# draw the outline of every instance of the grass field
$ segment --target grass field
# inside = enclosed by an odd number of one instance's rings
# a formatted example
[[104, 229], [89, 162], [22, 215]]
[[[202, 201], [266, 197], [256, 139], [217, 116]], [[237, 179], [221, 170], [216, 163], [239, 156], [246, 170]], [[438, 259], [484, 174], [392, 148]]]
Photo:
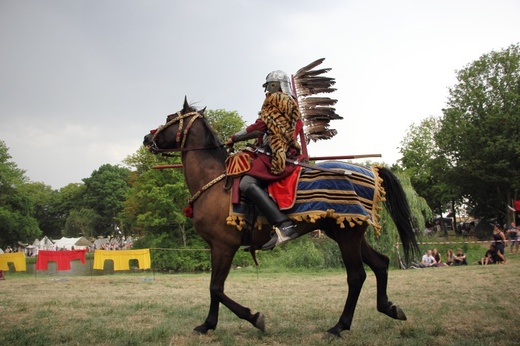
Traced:
[[206, 319], [209, 303], [209, 274], [178, 274], [174, 275], [147, 273], [99, 276], [65, 277], [8, 273], [5, 281], [0, 281], [0, 345], [272, 345], [473, 345], [520, 345], [520, 255], [509, 255], [507, 265], [450, 267], [410, 270], [391, 270], [389, 282], [389, 298], [403, 308], [408, 317], [408, 321], [396, 321], [377, 312], [375, 308], [375, 276], [369, 271], [356, 311], [351, 331], [344, 331], [341, 339], [324, 339], [325, 331], [336, 323], [347, 295], [346, 275], [343, 271], [270, 273], [261, 269], [234, 270], [227, 281], [226, 292], [230, 297], [251, 308], [252, 312], [261, 311], [266, 315], [266, 332], [262, 333], [247, 322], [239, 319], [222, 305], [218, 329], [205, 335], [194, 335], [191, 330]]

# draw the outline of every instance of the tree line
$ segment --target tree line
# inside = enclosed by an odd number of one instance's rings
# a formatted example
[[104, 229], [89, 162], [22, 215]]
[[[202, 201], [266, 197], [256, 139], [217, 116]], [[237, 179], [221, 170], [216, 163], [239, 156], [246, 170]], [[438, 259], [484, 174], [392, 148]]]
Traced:
[[461, 211], [476, 218], [485, 218], [502, 224], [515, 221], [510, 207], [514, 200], [519, 200], [520, 182], [520, 45], [514, 44], [505, 49], [489, 52], [456, 72], [457, 83], [449, 89], [448, 101], [440, 116], [431, 115], [419, 124], [413, 124], [402, 142], [400, 168], [410, 176], [412, 184], [419, 194], [425, 198], [434, 212], [439, 215], [448, 210], [453, 218]]
[[[457, 72], [457, 83], [449, 89], [448, 101], [440, 116], [430, 116], [418, 124], [412, 124], [401, 144], [402, 158], [390, 168], [401, 178], [420, 230], [434, 217], [450, 211], [454, 215], [463, 208], [472, 216], [505, 220], [509, 216], [507, 205], [519, 197], [520, 183], [519, 165], [520, 161], [520, 49], [517, 43], [501, 51], [487, 53]], [[30, 182], [23, 171], [11, 160], [6, 143], [0, 140], [0, 248], [20, 242], [29, 243], [45, 235], [51, 238], [84, 236], [88, 238], [121, 234], [140, 237], [138, 247], [205, 247], [182, 212], [189, 196], [181, 169], [152, 169], [156, 165], [180, 163], [179, 157], [165, 157], [152, 155], [143, 146], [123, 160], [121, 165], [103, 164], [81, 183], [72, 183], [58, 190], [39, 182]], [[207, 110], [205, 115], [223, 141], [245, 125], [238, 113], [224, 110]], [[382, 213], [384, 231], [379, 239], [369, 232], [368, 238], [375, 247], [388, 253], [398, 237], [387, 215]], [[192, 267], [197, 267], [198, 258], [194, 254], [190, 259]], [[169, 259], [164, 258], [165, 266]]]

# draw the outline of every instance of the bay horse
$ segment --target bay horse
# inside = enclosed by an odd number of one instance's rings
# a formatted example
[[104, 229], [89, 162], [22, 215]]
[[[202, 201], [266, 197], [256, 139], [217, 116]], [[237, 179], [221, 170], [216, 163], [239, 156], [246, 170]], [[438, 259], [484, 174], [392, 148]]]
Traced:
[[[209, 246], [211, 253], [210, 305], [207, 317], [202, 324], [194, 328], [194, 332], [204, 334], [217, 328], [220, 302], [240, 318], [246, 320], [261, 331], [265, 331], [265, 318], [261, 312], [252, 313], [248, 307], [243, 306], [226, 295], [224, 291], [225, 280], [228, 276], [234, 256], [242, 245], [242, 232], [235, 227], [227, 224], [226, 219], [229, 213], [231, 191], [223, 187], [224, 183], [225, 161], [229, 154], [224, 145], [203, 115], [204, 110], [198, 110], [189, 104], [186, 97], [181, 111], [167, 116], [167, 123], [145, 136], [144, 144], [153, 154], [176, 151], [180, 152], [187, 186], [192, 197], [190, 201], [194, 228]], [[367, 264], [375, 273], [377, 292], [377, 310], [395, 319], [406, 320], [406, 315], [400, 307], [388, 300], [387, 291], [389, 258], [373, 249], [364, 238], [368, 223], [351, 225], [347, 221], [344, 229], [333, 219], [325, 217], [318, 220], [314, 223], [298, 222], [296, 230], [301, 235], [320, 229], [338, 244], [347, 274], [348, 293], [345, 305], [338, 322], [327, 331], [336, 337], [341, 337], [341, 331], [350, 330], [354, 312], [361, 289], [367, 276], [362, 263]], [[385, 204], [398, 229], [405, 257], [408, 261], [418, 250], [409, 206], [397, 177], [386, 168], [380, 168], [378, 172], [381, 183], [386, 192]], [[270, 239], [270, 227], [253, 232], [252, 244], [258, 248]]]

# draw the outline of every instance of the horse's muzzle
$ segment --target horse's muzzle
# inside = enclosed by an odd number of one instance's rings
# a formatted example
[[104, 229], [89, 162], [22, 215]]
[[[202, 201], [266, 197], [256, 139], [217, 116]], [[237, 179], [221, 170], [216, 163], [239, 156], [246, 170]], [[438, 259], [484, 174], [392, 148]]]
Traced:
[[151, 153], [156, 154], [160, 151], [159, 150], [156, 144], [153, 140], [153, 134], [149, 133], [151, 134], [148, 134], [144, 137], [143, 144]]

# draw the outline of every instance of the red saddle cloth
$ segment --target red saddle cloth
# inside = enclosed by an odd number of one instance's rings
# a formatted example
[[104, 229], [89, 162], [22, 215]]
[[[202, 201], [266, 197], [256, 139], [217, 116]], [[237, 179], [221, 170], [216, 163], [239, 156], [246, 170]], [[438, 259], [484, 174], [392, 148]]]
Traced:
[[303, 167], [298, 166], [290, 175], [280, 180], [269, 183], [268, 187], [268, 191], [270, 195], [277, 203], [280, 209], [283, 210], [292, 208], [295, 202], [296, 196], [297, 187], [301, 169]]

